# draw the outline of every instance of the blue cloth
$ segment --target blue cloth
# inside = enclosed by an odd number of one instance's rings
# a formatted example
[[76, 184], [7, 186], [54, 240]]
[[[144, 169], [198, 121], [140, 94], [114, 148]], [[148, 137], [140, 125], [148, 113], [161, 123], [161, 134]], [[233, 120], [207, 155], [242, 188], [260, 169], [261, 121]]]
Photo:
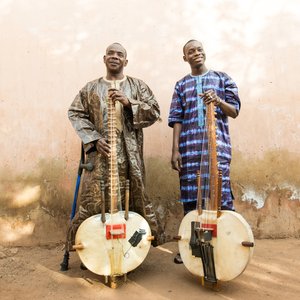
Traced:
[[202, 86], [202, 82], [201, 75], [195, 77], [196, 81], [197, 100], [198, 110], [198, 125], [200, 126], [204, 126], [204, 106], [203, 101], [200, 96], [203, 92]]
[[[201, 169], [201, 179], [202, 195], [207, 194], [209, 173], [208, 166], [208, 143], [207, 134], [205, 126], [201, 126], [201, 121], [199, 117], [203, 111], [205, 115], [205, 105], [199, 105], [199, 100], [197, 94], [201, 82], [202, 93], [212, 88], [221, 99], [234, 106], [238, 113], [241, 105], [238, 93], [238, 88], [232, 79], [226, 73], [209, 70], [206, 74], [199, 77], [188, 75], [183, 78], [176, 83], [171, 104], [168, 121], [168, 125], [172, 128], [175, 123], [182, 123], [179, 145], [179, 149], [182, 159], [182, 166], [180, 175], [181, 202], [191, 202], [197, 200], [197, 180], [196, 178], [197, 170]], [[233, 197], [231, 192], [230, 181], [231, 144], [229, 135], [228, 118], [219, 107], [216, 107], [217, 151], [219, 168], [223, 171], [222, 190], [222, 205], [233, 209]]]

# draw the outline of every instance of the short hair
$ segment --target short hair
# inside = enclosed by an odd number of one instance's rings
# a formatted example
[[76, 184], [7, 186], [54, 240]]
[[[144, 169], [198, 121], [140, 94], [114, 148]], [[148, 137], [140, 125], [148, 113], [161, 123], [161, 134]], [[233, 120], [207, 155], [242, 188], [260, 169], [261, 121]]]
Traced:
[[125, 59], [127, 56], [127, 52], [123, 45], [118, 42], [113, 42], [113, 43], [109, 45], [106, 49], [106, 53], [109, 46], [110, 47], [112, 45], [116, 44], [120, 46], [124, 49], [125, 55]]
[[185, 54], [185, 49], [187, 45], [191, 42], [197, 42], [197, 40], [192, 39], [188, 41], [187, 41], [183, 47], [183, 54]]

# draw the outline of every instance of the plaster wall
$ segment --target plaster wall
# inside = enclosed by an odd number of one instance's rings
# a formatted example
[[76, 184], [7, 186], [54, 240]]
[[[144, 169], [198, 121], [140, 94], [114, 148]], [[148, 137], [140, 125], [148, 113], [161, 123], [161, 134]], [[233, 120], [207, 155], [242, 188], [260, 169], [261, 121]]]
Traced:
[[1, 142], [0, 155], [0, 242], [7, 244], [30, 244], [63, 241], [72, 201], [81, 144], [67, 118], [67, 109], [77, 93], [86, 82], [104, 75], [105, 70], [102, 59], [106, 46], [116, 40], [127, 48], [129, 63], [125, 70], [127, 74], [144, 80], [153, 90], [161, 107], [162, 121], [145, 130], [145, 150], [148, 192], [153, 200], [170, 236], [176, 232], [182, 207], [177, 203], [179, 189], [177, 175], [169, 167], [172, 131], [167, 125], [168, 110], [175, 82], [189, 72], [189, 67], [182, 59], [182, 46], [188, 39], [198, 39], [203, 42], [207, 55], [207, 66], [212, 69], [225, 71], [238, 83], [243, 107], [238, 118], [230, 121], [233, 148], [232, 179], [237, 208], [250, 223], [257, 237], [280, 237], [300, 235], [299, 125], [300, 118], [298, 80], [300, 38], [298, 33], [300, 9], [299, 1], [270, 1], [264, 0], [242, 1], [234, 0], [198, 1], [194, 0], [176, 1], [117, 0], [112, 2], [95, 0], [27, 0], [1, 0], [0, 5], [0, 135]]

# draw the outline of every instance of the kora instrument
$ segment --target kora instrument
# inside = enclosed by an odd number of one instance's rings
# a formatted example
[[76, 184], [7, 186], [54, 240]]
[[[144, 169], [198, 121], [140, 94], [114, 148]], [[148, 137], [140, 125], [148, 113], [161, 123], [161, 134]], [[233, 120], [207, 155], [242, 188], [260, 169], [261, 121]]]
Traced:
[[[76, 234], [74, 247], [84, 265], [91, 271], [97, 274], [105, 276], [106, 284], [110, 278], [110, 285], [113, 289], [117, 287], [117, 277], [123, 276], [126, 280], [126, 274], [139, 266], [145, 259], [149, 251], [152, 239], [150, 226], [144, 218], [137, 213], [129, 211], [129, 179], [126, 183], [125, 202], [125, 211], [119, 210], [120, 198], [116, 145], [116, 106], [108, 94], [107, 110], [108, 108], [108, 140], [111, 150], [109, 161], [109, 169], [108, 171], [110, 195], [110, 210], [106, 213], [105, 206], [105, 201], [104, 182], [101, 183], [102, 212], [87, 219], [80, 225]], [[114, 81], [111, 87], [119, 90], [118, 81]]]
[[197, 195], [197, 209], [186, 214], [181, 222], [177, 239], [180, 254], [185, 267], [193, 274], [202, 278], [202, 284], [216, 285], [218, 281], [228, 281], [233, 279], [240, 275], [246, 268], [253, 254], [254, 238], [251, 228], [247, 222], [241, 215], [236, 212], [227, 210], [221, 210], [222, 184], [222, 172], [218, 169], [217, 153], [215, 107], [213, 103], [206, 105], [206, 130], [208, 141], [208, 154], [209, 175], [207, 180], [209, 185], [208, 191], [206, 195], [202, 195], [201, 186], [201, 169], [197, 174], [198, 197]]

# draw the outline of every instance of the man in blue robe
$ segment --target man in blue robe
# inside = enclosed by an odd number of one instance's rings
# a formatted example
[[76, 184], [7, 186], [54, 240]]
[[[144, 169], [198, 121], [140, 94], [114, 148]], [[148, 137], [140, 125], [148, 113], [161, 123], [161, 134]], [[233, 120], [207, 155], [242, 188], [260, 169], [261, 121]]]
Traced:
[[205, 195], [207, 187], [205, 181], [209, 177], [206, 158], [209, 153], [207, 134], [205, 123], [205, 117], [206, 105], [213, 102], [216, 107], [217, 149], [218, 168], [222, 170], [222, 189], [221, 210], [234, 210], [229, 174], [231, 158], [231, 146], [228, 123], [228, 117], [236, 118], [239, 113], [241, 104], [238, 94], [238, 88], [234, 82], [226, 73], [210, 70], [205, 66], [206, 55], [202, 43], [195, 40], [189, 40], [183, 48], [184, 55], [183, 59], [190, 64], [191, 72], [176, 83], [169, 114], [168, 125], [173, 128], [173, 139], [171, 165], [173, 169], [179, 171], [181, 196], [180, 200], [183, 204], [185, 214], [192, 210], [196, 210], [197, 198], [197, 171], [202, 170], [201, 174], [202, 188], [202, 195]]

